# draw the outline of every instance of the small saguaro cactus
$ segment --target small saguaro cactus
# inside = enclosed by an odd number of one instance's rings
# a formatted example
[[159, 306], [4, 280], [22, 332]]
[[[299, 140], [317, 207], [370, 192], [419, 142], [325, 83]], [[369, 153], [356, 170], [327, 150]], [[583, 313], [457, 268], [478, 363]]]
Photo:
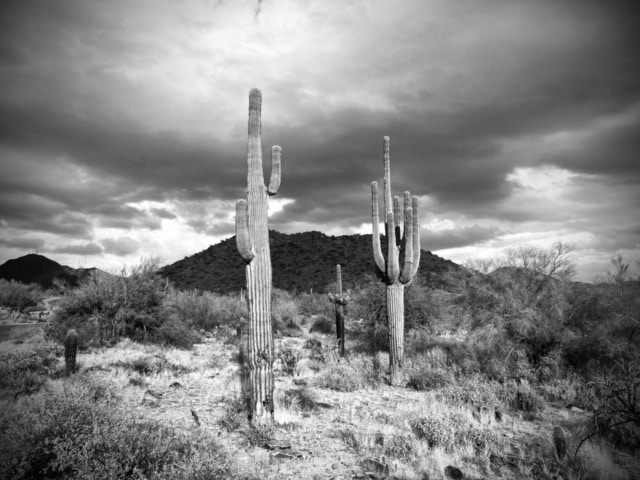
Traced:
[[342, 287], [341, 268], [340, 264], [336, 264], [337, 286], [337, 291], [335, 295], [331, 293], [328, 294], [330, 301], [335, 304], [336, 318], [336, 332], [341, 356], [345, 356], [345, 344], [344, 321], [344, 307], [348, 304], [350, 299], [348, 289], [345, 295], [343, 295]]
[[76, 359], [77, 353], [78, 337], [77, 333], [75, 329], [70, 329], [67, 333], [65, 337], [64, 343], [65, 355], [65, 368], [67, 373], [73, 373], [76, 369]]
[[281, 147], [273, 145], [271, 157], [272, 167], [269, 185], [265, 186], [262, 166], [261, 133], [261, 111], [262, 95], [259, 89], [251, 89], [249, 97], [248, 147], [247, 161], [248, 173], [247, 200], [238, 200], [236, 204], [236, 242], [239, 253], [246, 263], [246, 298], [249, 314], [247, 359], [249, 374], [249, 386], [250, 420], [255, 425], [273, 424], [274, 406], [273, 401], [274, 379], [273, 374], [274, 346], [271, 316], [272, 276], [267, 218], [268, 206], [268, 196], [276, 194], [280, 185], [280, 175]]
[[[404, 341], [404, 290], [413, 280], [418, 270], [420, 258], [420, 238], [417, 195], [412, 198], [409, 191], [404, 191], [404, 229], [401, 228], [401, 215], [400, 200], [397, 196], [392, 198], [391, 193], [390, 154], [389, 137], [384, 136], [383, 145], [384, 179], [384, 217], [387, 242], [387, 260], [383, 256], [380, 239], [378, 209], [378, 193], [377, 182], [371, 182], [372, 204], [372, 231], [373, 254], [377, 270], [386, 285], [386, 305], [390, 344], [390, 384], [395, 385], [401, 384], [403, 379]], [[404, 260], [401, 268], [400, 259]]]

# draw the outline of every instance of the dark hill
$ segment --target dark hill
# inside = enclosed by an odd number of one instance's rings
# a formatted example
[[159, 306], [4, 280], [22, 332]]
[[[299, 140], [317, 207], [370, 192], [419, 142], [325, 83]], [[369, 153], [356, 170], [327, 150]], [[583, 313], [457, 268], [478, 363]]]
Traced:
[[[346, 288], [352, 288], [362, 278], [375, 275], [375, 268], [371, 251], [371, 235], [328, 236], [319, 232], [308, 232], [293, 234], [284, 234], [269, 230], [274, 287], [294, 292], [314, 290], [323, 293], [327, 286], [335, 281], [335, 265], [339, 263], [342, 267], [343, 282]], [[200, 252], [161, 269], [160, 274], [169, 278], [178, 288], [206, 290], [224, 293], [245, 288], [245, 266], [236, 249], [235, 237], [231, 237]], [[427, 285], [439, 285], [441, 274], [448, 270], [460, 268], [457, 264], [422, 250], [420, 267], [418, 274]]]
[[77, 286], [80, 281], [95, 272], [102, 272], [95, 268], [85, 268], [75, 269], [58, 263], [44, 256], [36, 254], [29, 254], [18, 258], [9, 260], [0, 266], [0, 278], [7, 280], [13, 280], [27, 284], [34, 283], [46, 288], [52, 287], [54, 279], [57, 279], [72, 287]]

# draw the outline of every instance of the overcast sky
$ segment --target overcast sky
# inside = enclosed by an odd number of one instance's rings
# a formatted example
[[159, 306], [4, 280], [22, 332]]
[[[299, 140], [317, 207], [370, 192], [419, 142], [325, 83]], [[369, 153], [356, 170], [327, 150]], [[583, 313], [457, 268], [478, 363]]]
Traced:
[[166, 265], [234, 235], [234, 200], [245, 197], [248, 91], [255, 86], [263, 92], [262, 141], [268, 179], [270, 145], [282, 145], [282, 184], [278, 195], [270, 199], [270, 227], [286, 233], [317, 230], [334, 235], [371, 232], [370, 182], [382, 178], [382, 137], [390, 135], [393, 194], [408, 190], [419, 197], [422, 247], [454, 261], [496, 256], [506, 247], [526, 244], [546, 247], [559, 240], [576, 244], [580, 279], [589, 281], [609, 267], [609, 257], [620, 251], [632, 262], [640, 258], [640, 9], [634, 10], [637, 1], [545, 0], [374, 0], [334, 1], [17, 0], [1, 2], [0, 21], [0, 263], [35, 250], [63, 264], [115, 270], [149, 256], [159, 256]]

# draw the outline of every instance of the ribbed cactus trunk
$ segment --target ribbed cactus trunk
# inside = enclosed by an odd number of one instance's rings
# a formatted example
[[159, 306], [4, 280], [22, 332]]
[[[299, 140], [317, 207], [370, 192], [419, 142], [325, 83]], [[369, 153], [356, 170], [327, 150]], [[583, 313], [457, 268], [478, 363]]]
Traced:
[[341, 356], [345, 357], [345, 343], [344, 320], [344, 313], [345, 307], [348, 303], [350, 298], [348, 291], [346, 295], [343, 295], [342, 287], [341, 266], [336, 264], [337, 286], [337, 293], [334, 295], [330, 293], [329, 298], [330, 301], [335, 304], [336, 318], [336, 332], [340, 353]]
[[[387, 317], [389, 332], [390, 356], [390, 384], [401, 385], [404, 379], [403, 371], [404, 355], [404, 289], [412, 282], [418, 269], [420, 257], [420, 238], [418, 214], [418, 197], [412, 197], [408, 191], [404, 192], [404, 216], [401, 220], [400, 198], [391, 196], [390, 152], [389, 137], [384, 137], [383, 146], [384, 180], [384, 216], [387, 241], [387, 258], [385, 262], [380, 242], [377, 181], [371, 183], [372, 201], [372, 232], [373, 254], [377, 270], [386, 285]], [[400, 228], [403, 219], [404, 229]], [[401, 256], [404, 264], [400, 266]]]
[[65, 337], [64, 345], [65, 353], [65, 369], [67, 373], [71, 373], [75, 372], [76, 368], [77, 349], [78, 343], [78, 337], [77, 333], [75, 329], [70, 329], [67, 333]]
[[261, 134], [261, 91], [252, 88], [249, 99], [248, 145], [248, 177], [247, 200], [238, 200], [236, 206], [236, 240], [239, 253], [246, 262], [246, 297], [249, 314], [247, 359], [249, 375], [249, 389], [250, 419], [253, 424], [273, 424], [274, 407], [273, 400], [274, 383], [273, 372], [274, 348], [271, 317], [272, 277], [267, 218], [269, 195], [273, 195], [277, 192], [280, 182], [280, 147], [276, 146], [272, 147], [272, 172], [269, 186], [265, 187], [262, 167]]

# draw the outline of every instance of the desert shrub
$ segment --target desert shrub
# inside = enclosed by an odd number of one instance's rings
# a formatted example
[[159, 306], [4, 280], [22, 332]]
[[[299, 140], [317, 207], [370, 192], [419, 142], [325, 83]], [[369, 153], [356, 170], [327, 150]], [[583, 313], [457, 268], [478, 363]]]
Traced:
[[51, 322], [51, 335], [60, 341], [71, 327], [78, 332], [80, 348], [89, 344], [115, 343], [122, 336], [140, 340], [150, 340], [162, 322], [159, 313], [163, 298], [169, 287], [156, 273], [156, 263], [152, 258], [143, 261], [129, 272], [123, 269], [120, 275], [106, 275], [94, 274], [83, 281], [78, 288], [71, 290], [62, 298]]
[[567, 405], [573, 403], [579, 398], [583, 401], [589, 401], [586, 396], [579, 393], [581, 389], [580, 386], [581, 382], [576, 376], [572, 375], [565, 378], [558, 378], [550, 379], [538, 385], [537, 390], [544, 399], [550, 402], [558, 402], [564, 405]]
[[371, 353], [389, 349], [387, 320], [386, 319], [386, 304], [385, 285], [373, 277], [366, 277], [352, 292], [351, 297], [352, 299], [348, 306], [348, 316], [361, 324], [363, 326], [355, 332], [359, 338], [355, 346], [355, 350]]
[[285, 391], [283, 397], [282, 402], [288, 409], [297, 410], [305, 412], [309, 412], [318, 410], [318, 405], [316, 400], [311, 391], [304, 387]]
[[499, 396], [502, 386], [497, 382], [488, 380], [477, 375], [467, 377], [458, 378], [458, 383], [447, 385], [440, 389], [436, 393], [436, 398], [455, 405], [462, 405], [474, 408], [485, 408], [490, 409], [500, 407], [502, 402]]
[[449, 415], [439, 416], [440, 417], [432, 416], [419, 417], [411, 422], [412, 429], [418, 438], [427, 442], [431, 448], [438, 446], [446, 448], [452, 446], [455, 439], [455, 433], [458, 427]]
[[196, 343], [200, 342], [202, 339], [201, 335], [186, 323], [185, 322], [176, 320], [177, 321], [165, 321], [160, 324], [151, 339], [156, 343], [177, 347], [177, 348], [190, 349]]
[[0, 396], [7, 397], [15, 397], [25, 394], [31, 394], [38, 391], [46, 381], [49, 371], [42, 356], [33, 351], [19, 351], [13, 352], [0, 353]]
[[142, 355], [131, 360], [123, 361], [121, 360], [111, 363], [112, 366], [123, 368], [131, 371], [143, 376], [161, 373], [161, 372], [168, 371], [175, 375], [182, 375], [194, 371], [190, 368], [179, 364], [175, 364], [168, 360], [166, 356], [162, 353], [159, 354], [151, 355], [152, 354]]
[[278, 355], [278, 357], [281, 361], [283, 366], [284, 373], [289, 375], [293, 375], [295, 373], [297, 365], [301, 355], [301, 352], [297, 348], [289, 346], [282, 346]]
[[272, 315], [274, 330], [281, 333], [288, 328], [294, 328], [298, 325], [296, 321], [299, 315], [299, 310], [297, 302], [290, 293], [279, 289], [274, 289], [272, 300]]
[[530, 413], [536, 413], [542, 410], [544, 403], [541, 397], [526, 383], [519, 385], [513, 381], [509, 381], [502, 384], [498, 394], [503, 402], [514, 410]]
[[410, 459], [414, 453], [414, 445], [413, 440], [409, 435], [403, 434], [396, 434], [385, 437], [383, 441], [382, 450], [383, 455], [394, 458], [404, 460]]
[[223, 325], [234, 330], [243, 327], [248, 317], [246, 302], [237, 296], [227, 295], [221, 295], [209, 292], [200, 292], [196, 290], [182, 291], [175, 289], [170, 289], [163, 299], [161, 314], [166, 321], [178, 321], [193, 329], [211, 331]]
[[487, 457], [491, 450], [497, 446], [499, 439], [497, 434], [492, 430], [470, 427], [459, 432], [459, 439], [460, 443], [469, 443], [474, 449], [475, 455], [483, 457]]
[[612, 343], [608, 340], [605, 332], [594, 332], [593, 334], [571, 338], [563, 346], [563, 355], [564, 359], [571, 368], [580, 372], [587, 372], [595, 364], [604, 366], [611, 365], [614, 361], [614, 351]]
[[310, 333], [332, 334], [335, 333], [335, 320], [333, 320], [329, 317], [322, 315], [317, 315], [313, 320], [309, 330]]
[[421, 391], [426, 391], [440, 388], [450, 384], [454, 381], [451, 375], [447, 371], [433, 369], [412, 374], [409, 376], [408, 387]]
[[307, 318], [317, 315], [324, 315], [330, 318], [334, 313], [334, 306], [328, 299], [327, 295], [315, 293], [299, 293], [296, 298], [296, 303], [298, 304], [299, 314]]
[[247, 402], [243, 399], [236, 399], [225, 406], [224, 413], [217, 422], [219, 426], [228, 432], [231, 432], [236, 430], [247, 423], [248, 417]]
[[338, 361], [339, 356], [337, 339], [333, 339], [329, 341], [323, 340], [316, 338], [310, 338], [304, 343], [304, 348], [311, 350], [309, 358], [316, 362], [324, 364], [332, 364]]
[[371, 359], [361, 355], [354, 355], [334, 364], [330, 364], [326, 370], [322, 371], [318, 377], [314, 380], [316, 386], [344, 392], [350, 392], [372, 386], [378, 381]]
[[636, 452], [640, 447], [640, 363], [637, 357], [630, 360], [619, 361], [613, 369], [603, 371], [595, 377], [599, 388], [600, 404], [593, 413], [592, 417], [594, 429], [594, 433], [606, 437], [616, 445]]
[[44, 297], [42, 289], [38, 285], [32, 284], [29, 285], [14, 281], [8, 281], [4, 279], [0, 279], [0, 305], [21, 313], [25, 311], [29, 307], [33, 307], [40, 303]]
[[24, 479], [37, 478], [83, 478], [102, 479], [125, 478], [186, 478], [181, 475], [171, 477], [170, 473], [177, 473], [209, 449], [208, 455], [219, 462], [214, 478], [228, 478], [230, 466], [213, 440], [195, 432], [192, 438], [150, 420], [138, 419], [125, 410], [104, 386], [88, 384], [79, 378], [63, 382], [54, 383], [41, 392], [9, 406], [0, 412], [0, 443], [7, 448], [0, 449], [0, 478]]

